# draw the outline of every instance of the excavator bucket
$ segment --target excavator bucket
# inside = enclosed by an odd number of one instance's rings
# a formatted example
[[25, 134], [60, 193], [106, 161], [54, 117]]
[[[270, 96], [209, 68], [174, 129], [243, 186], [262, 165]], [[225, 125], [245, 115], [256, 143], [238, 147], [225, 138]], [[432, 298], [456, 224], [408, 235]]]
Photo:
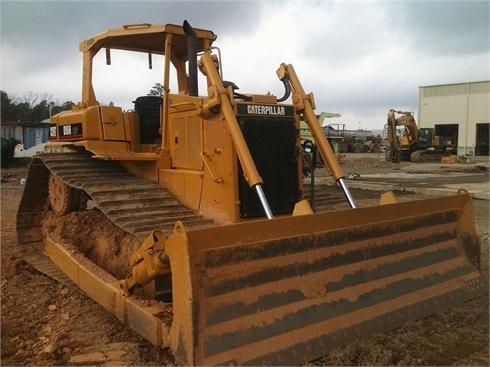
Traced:
[[183, 226], [178, 223], [166, 243], [166, 252], [170, 259], [173, 288], [173, 320], [170, 342], [178, 363], [204, 365], [293, 365], [320, 357], [336, 346], [379, 332], [395, 328], [409, 320], [418, 319], [465, 300], [486, 289], [486, 281], [479, 272], [480, 245], [476, 234], [471, 199], [468, 193], [460, 192], [455, 196], [372, 207], [248, 222], [186, 232]]

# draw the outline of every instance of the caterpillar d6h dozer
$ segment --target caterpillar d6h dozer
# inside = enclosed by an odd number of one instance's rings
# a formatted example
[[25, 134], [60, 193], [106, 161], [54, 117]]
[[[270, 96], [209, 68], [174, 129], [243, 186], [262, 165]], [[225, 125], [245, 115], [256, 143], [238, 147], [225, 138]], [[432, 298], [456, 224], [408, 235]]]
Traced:
[[[53, 116], [49, 142], [46, 151], [33, 159], [17, 216], [18, 243], [44, 252], [80, 289], [158, 347], [170, 347], [178, 363], [203, 365], [246, 364], [297, 364], [320, 357], [339, 344], [396, 327], [409, 320], [419, 318], [469, 298], [487, 287], [479, 269], [480, 244], [475, 231], [472, 204], [469, 194], [463, 190], [450, 197], [400, 203], [390, 196], [383, 196], [379, 206], [358, 208], [314, 113], [313, 95], [305, 92], [292, 66], [282, 63], [276, 73], [287, 89], [284, 96], [237, 93], [234, 83], [223, 81], [220, 55], [212, 45], [217, 36], [211, 31], [194, 29], [185, 21], [183, 26], [140, 24], [105, 31], [80, 43], [83, 59], [82, 101], [70, 110]], [[134, 111], [98, 104], [92, 85], [92, 59], [104, 47], [108, 58], [112, 49], [163, 55], [163, 95], [136, 97]], [[299, 132], [300, 120], [306, 120], [328, 169], [346, 200], [345, 210], [313, 212], [304, 197]], [[96, 254], [84, 250], [85, 241], [72, 241], [70, 234], [91, 230], [82, 215], [96, 212], [134, 242], [111, 243], [110, 236], [100, 239]], [[207, 95], [198, 96], [198, 71], [205, 75]], [[176, 92], [170, 92], [171, 64], [176, 75]], [[80, 221], [64, 222], [66, 217]], [[292, 103], [285, 102], [292, 94]]]

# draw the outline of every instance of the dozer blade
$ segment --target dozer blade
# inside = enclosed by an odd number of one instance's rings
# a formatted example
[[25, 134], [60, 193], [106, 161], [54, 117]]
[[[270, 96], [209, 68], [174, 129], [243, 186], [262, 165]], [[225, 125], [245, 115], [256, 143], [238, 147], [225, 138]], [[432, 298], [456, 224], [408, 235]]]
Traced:
[[174, 313], [170, 341], [178, 362], [184, 364], [211, 365], [243, 364], [292, 365], [308, 361], [322, 356], [335, 347], [372, 334], [392, 329], [408, 321], [426, 316], [472, 297], [488, 288], [485, 280], [478, 270], [480, 247], [475, 228], [471, 199], [466, 192], [448, 197], [309, 215], [250, 222], [186, 232], [179, 223], [165, 245], [172, 269]]

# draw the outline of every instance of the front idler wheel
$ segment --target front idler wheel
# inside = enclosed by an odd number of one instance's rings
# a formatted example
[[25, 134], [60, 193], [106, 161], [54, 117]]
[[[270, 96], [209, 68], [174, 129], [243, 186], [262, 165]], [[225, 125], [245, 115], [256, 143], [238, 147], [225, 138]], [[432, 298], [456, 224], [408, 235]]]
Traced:
[[72, 211], [82, 210], [85, 209], [87, 200], [86, 195], [82, 192], [71, 187], [66, 184], [59, 178], [53, 174], [50, 174], [49, 183], [49, 200], [52, 211], [56, 214], [60, 216], [64, 215]]

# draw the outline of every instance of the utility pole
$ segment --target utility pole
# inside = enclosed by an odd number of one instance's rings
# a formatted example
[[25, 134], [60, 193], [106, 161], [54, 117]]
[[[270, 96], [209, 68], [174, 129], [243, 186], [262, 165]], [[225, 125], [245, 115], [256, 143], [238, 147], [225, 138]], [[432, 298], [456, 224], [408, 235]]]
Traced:
[[52, 115], [52, 110], [54, 106], [54, 101], [53, 103], [52, 101], [48, 103], [49, 113], [49, 119], [51, 119]]

